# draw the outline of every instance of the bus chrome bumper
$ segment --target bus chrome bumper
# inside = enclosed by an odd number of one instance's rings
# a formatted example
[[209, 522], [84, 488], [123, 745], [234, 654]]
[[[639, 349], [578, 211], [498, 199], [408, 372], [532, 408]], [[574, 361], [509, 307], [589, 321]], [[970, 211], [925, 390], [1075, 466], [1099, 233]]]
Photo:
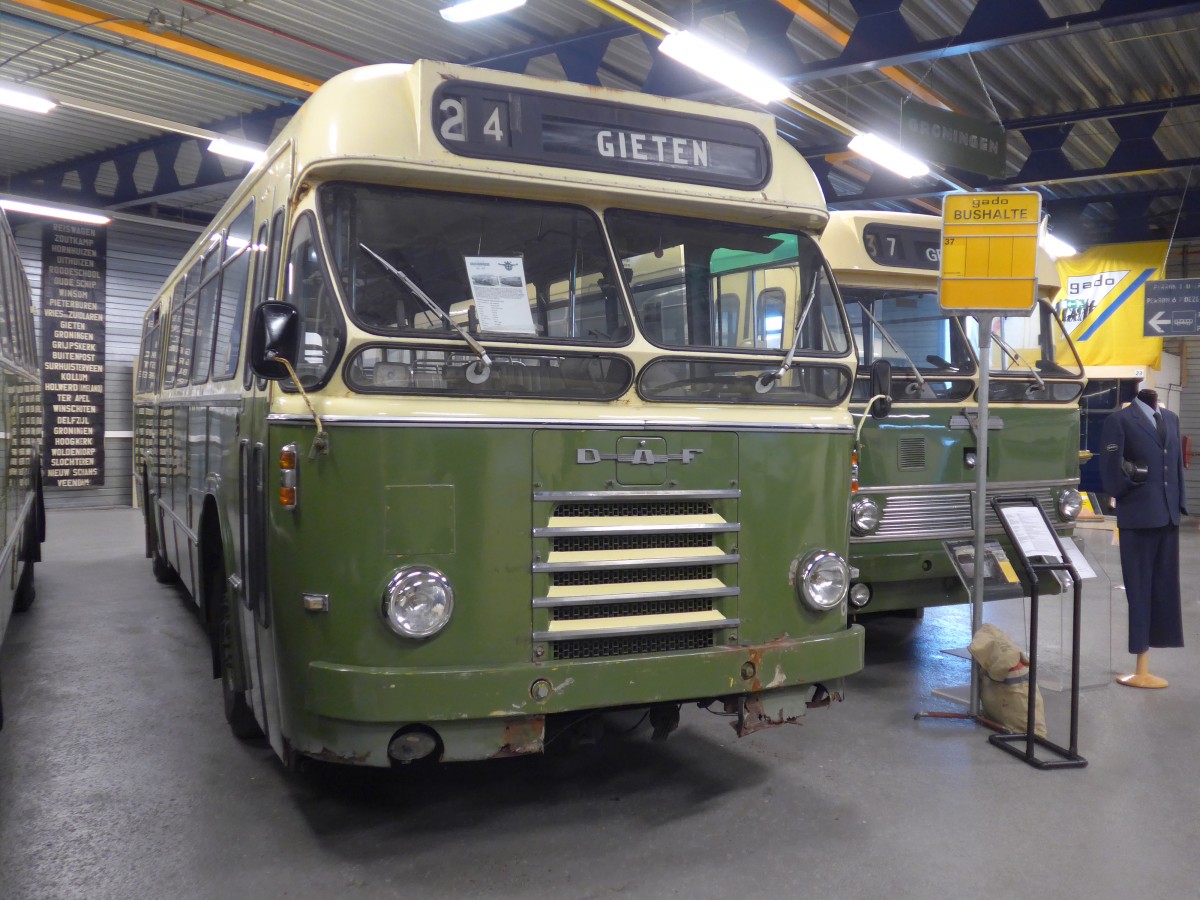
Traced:
[[[388, 668], [343, 665], [320, 660], [308, 664], [305, 709], [311, 715], [347, 723], [345, 739], [335, 753], [344, 761], [387, 766], [386, 756], [356, 742], [356, 731], [371, 744], [406, 724], [428, 724], [443, 740], [442, 760], [477, 759], [541, 751], [545, 717], [552, 714], [739, 697], [760, 701], [762, 709], [787, 708], [790, 719], [797, 710], [793, 692], [786, 703], [773, 703], [772, 696], [858, 672], [864, 664], [864, 630], [857, 624], [837, 633], [795, 640], [785, 639], [748, 648], [731, 647], [669, 656], [589, 660], [470, 669]], [[310, 752], [302, 735], [292, 735], [292, 745], [301, 752]], [[329, 727], [322, 724], [323, 746], [328, 747]]]

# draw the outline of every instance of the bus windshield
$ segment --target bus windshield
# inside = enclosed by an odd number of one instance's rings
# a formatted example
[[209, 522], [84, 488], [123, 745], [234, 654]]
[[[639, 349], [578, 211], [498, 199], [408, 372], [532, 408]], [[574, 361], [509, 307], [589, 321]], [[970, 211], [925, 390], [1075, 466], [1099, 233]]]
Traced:
[[896, 400], [962, 400], [974, 391], [974, 357], [954, 319], [941, 311], [936, 293], [932, 291], [849, 287], [842, 285], [841, 290], [857, 345], [861, 385], [856, 385], [855, 399], [867, 400], [866, 374], [872, 362], [885, 358], [892, 364], [894, 380], [901, 383], [906, 379], [919, 389], [897, 393]]
[[[1060, 320], [1046, 301], [1040, 301], [1030, 316], [1004, 316], [993, 319], [990, 364], [992, 374], [999, 377], [990, 382], [989, 398], [998, 401], [1073, 402], [1079, 397], [1081, 384], [1053, 384], [1055, 379], [1071, 379], [1077, 383], [1083, 376], [1083, 368], [1072, 342]], [[969, 338], [978, 346], [978, 321], [973, 317], [965, 317], [963, 322]]]
[[[583, 208], [549, 203], [358, 184], [332, 183], [320, 187], [319, 202], [332, 256], [349, 315], [363, 329], [385, 335], [448, 333], [452, 322], [474, 334], [510, 340], [543, 339], [557, 343], [616, 344], [627, 341], [631, 332], [597, 217]], [[439, 315], [388, 270], [388, 265], [403, 273], [446, 314]]]
[[673, 348], [769, 351], [773, 357], [791, 348], [799, 322], [798, 354], [843, 355], [850, 346], [844, 318], [818, 246], [808, 235], [762, 227], [614, 209], [606, 214], [606, 222], [631, 293], [641, 330], [652, 343]]

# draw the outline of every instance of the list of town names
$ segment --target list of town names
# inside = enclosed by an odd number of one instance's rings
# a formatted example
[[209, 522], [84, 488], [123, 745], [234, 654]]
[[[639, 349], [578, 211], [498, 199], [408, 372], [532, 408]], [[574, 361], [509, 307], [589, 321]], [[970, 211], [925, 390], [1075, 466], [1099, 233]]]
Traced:
[[104, 423], [106, 230], [102, 227], [63, 222], [49, 224], [43, 227], [41, 335], [42, 354], [46, 485], [74, 488], [102, 486], [104, 479]]

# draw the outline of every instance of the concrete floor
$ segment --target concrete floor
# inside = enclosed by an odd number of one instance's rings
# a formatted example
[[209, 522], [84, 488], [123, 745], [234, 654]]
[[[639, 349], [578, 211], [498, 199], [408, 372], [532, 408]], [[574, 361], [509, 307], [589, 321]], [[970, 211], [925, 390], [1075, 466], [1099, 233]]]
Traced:
[[[317, 767], [306, 774], [287, 774], [265, 746], [238, 742], [226, 728], [201, 628], [174, 590], [156, 584], [143, 557], [138, 514], [118, 510], [52, 514], [34, 609], [14, 618], [0, 658], [7, 722], [0, 734], [0, 898], [376, 898], [556, 897], [821, 898], [938, 897], [1193, 898], [1200, 896], [1200, 606], [1200, 533], [1191, 521], [1183, 529], [1186, 649], [1153, 652], [1153, 670], [1172, 681], [1167, 691], [1131, 690], [1108, 681], [1109, 644], [1125, 667], [1123, 607], [1111, 617], [1104, 579], [1088, 584], [1084, 668], [1104, 676], [1081, 696], [1080, 750], [1091, 764], [1083, 770], [1036, 771], [986, 742], [987, 731], [970, 723], [913, 719], [914, 710], [956, 707], [930, 693], [968, 677], [966, 663], [939, 650], [967, 642], [966, 608], [931, 610], [922, 624], [889, 619], [869, 627], [868, 668], [846, 681], [847, 702], [809, 715], [804, 724], [735, 739], [726, 720], [690, 708], [670, 741], [652, 744], [642, 732], [562, 756], [449, 766], [427, 775]], [[1067, 694], [1045, 691], [1052, 739], [1066, 740]], [[1102, 559], [1107, 533], [1088, 533]], [[1054, 614], [1046, 640], [1058, 640]]]

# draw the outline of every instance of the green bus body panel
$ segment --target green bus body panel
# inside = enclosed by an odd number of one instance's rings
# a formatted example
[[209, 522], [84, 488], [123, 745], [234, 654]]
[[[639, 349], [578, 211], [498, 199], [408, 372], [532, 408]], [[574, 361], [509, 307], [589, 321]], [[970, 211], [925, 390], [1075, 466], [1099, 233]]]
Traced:
[[[873, 497], [873, 487], [910, 487], [914, 495], [927, 488], [948, 484], [971, 485], [966, 490], [973, 492], [977, 472], [964, 466], [964, 450], [977, 448], [973, 430], [949, 427], [951, 417], [963, 415], [962, 407], [922, 408], [920, 425], [900, 417], [914, 412], [897, 403], [889, 419], [867, 421], [859, 456], [859, 494]], [[1078, 484], [1079, 408], [993, 407], [988, 418], [1003, 422], [1003, 428], [989, 430], [989, 492], [1020, 493], [1020, 483], [1058, 480]], [[969, 598], [943, 546], [944, 539], [970, 539], [969, 534], [953, 538], [901, 539], [886, 541], [851, 541], [851, 565], [860, 570], [858, 580], [872, 585], [872, 599], [863, 612], [881, 612], [967, 602]], [[925, 436], [925, 466], [920, 469], [900, 469], [902, 439]], [[1071, 526], [1052, 514], [1050, 521], [1060, 534], [1069, 533]], [[1045, 486], [1028, 494], [1046, 494]], [[1056, 592], [1057, 583], [1042, 588]], [[887, 494], [875, 495], [884, 504]], [[1012, 554], [1006, 538], [1001, 544]]]
[[[835, 633], [747, 648], [722, 647], [706, 652], [471, 669], [459, 668], [452, 671], [355, 667], [314, 661], [307, 672], [307, 711], [332, 719], [371, 722], [439, 721], [533, 715], [720, 696], [813, 683], [851, 674], [863, 666], [863, 632], [859, 625]], [[538, 702], [531, 697], [531, 683], [539, 678], [549, 681], [552, 691], [546, 701]], [[742, 668], [748, 661], [755, 664], [756, 677], [745, 679]]]
[[[407, 722], [530, 714], [719, 696], [841, 677], [863, 666], [862, 630], [847, 629], [844, 606], [819, 614], [802, 605], [790, 580], [794, 561], [815, 548], [847, 553], [848, 511], [844, 507], [851, 441], [849, 433], [812, 433], [432, 427], [330, 426], [330, 454], [309, 458], [312, 428], [288, 423], [271, 426], [270, 460], [289, 442], [299, 449], [298, 507], [290, 512], [271, 502], [267, 541], [283, 723], [294, 748], [341, 746], [328, 719]], [[532, 607], [532, 598], [546, 595], [550, 576], [532, 571], [532, 563], [550, 553], [550, 538], [533, 537], [533, 528], [545, 526], [554, 503], [534, 498], [538, 491], [738, 490], [744, 478], [751, 487], [737, 498], [713, 503], [727, 521], [740, 522], [741, 530], [716, 536], [721, 550], [740, 554], [739, 563], [716, 566], [714, 574], [741, 590], [721, 611], [741, 624], [727, 631], [731, 642], [703, 651], [648, 653], [630, 658], [555, 661], [533, 635], [549, 626], [549, 611]], [[434, 566], [447, 576], [455, 591], [455, 612], [444, 630], [425, 641], [400, 638], [385, 625], [382, 595], [396, 568], [414, 562]], [[691, 460], [637, 466], [614, 460], [581, 465], [578, 451], [627, 455], [643, 439], [677, 456], [687, 449]], [[542, 705], [530, 701], [530, 685], [537, 677], [551, 679], [555, 693]], [[303, 593], [328, 594], [329, 613], [304, 611]], [[757, 680], [744, 681], [740, 668], [757, 654], [764, 661]]]

